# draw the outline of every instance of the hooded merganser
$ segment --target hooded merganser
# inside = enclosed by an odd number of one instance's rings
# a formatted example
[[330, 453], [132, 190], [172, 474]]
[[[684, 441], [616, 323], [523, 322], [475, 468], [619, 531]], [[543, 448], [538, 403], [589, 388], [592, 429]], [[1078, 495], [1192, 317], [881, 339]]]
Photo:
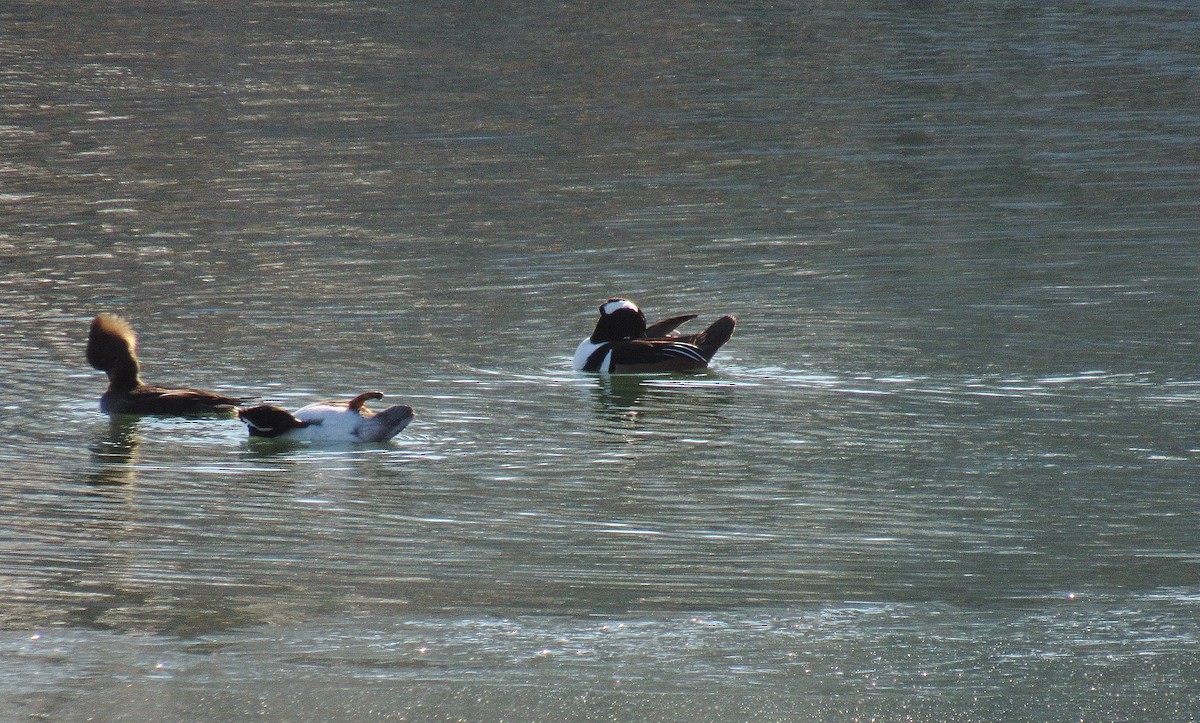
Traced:
[[383, 399], [383, 393], [375, 391], [363, 393], [348, 401], [326, 401], [308, 405], [293, 414], [277, 406], [263, 405], [239, 410], [237, 417], [247, 425], [251, 437], [301, 441], [334, 442], [381, 442], [392, 438], [407, 426], [414, 418], [412, 407], [404, 405], [394, 405], [377, 413], [363, 407], [368, 399]]
[[230, 413], [247, 399], [222, 395], [214, 392], [187, 388], [172, 388], [143, 383], [140, 378], [140, 366], [136, 353], [136, 335], [129, 323], [119, 316], [103, 313], [93, 319], [88, 338], [86, 357], [91, 366], [106, 373], [109, 379], [109, 386], [100, 399], [100, 410], [112, 414], [126, 414], [183, 416], [217, 412]]
[[647, 326], [645, 314], [631, 301], [614, 297], [600, 306], [600, 318], [592, 335], [578, 346], [573, 359], [573, 368], [580, 371], [608, 373], [649, 373], [699, 370], [707, 367], [713, 356], [732, 336], [736, 322], [733, 316], [722, 316], [704, 331], [697, 334], [682, 336], [675, 334], [675, 329], [686, 321], [696, 318], [695, 314], [675, 316]]

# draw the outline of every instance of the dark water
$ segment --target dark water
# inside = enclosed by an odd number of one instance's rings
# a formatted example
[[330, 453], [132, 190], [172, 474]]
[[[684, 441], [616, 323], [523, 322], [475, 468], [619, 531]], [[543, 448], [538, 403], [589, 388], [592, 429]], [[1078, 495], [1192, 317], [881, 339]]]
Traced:
[[[1192, 720], [1200, 716], [1200, 592], [1197, 308], [1200, 202], [1200, 12], [1191, 3], [638, 3], [119, 3], [13, 2], [0, 9], [0, 457], [8, 472], [0, 483], [0, 718], [12, 720]], [[418, 421], [390, 444], [355, 448], [250, 446], [235, 420], [109, 419], [96, 410], [104, 379], [82, 360], [88, 320], [100, 310], [124, 313], [139, 331], [147, 378], [259, 395], [290, 407], [376, 388], [417, 408]], [[603, 380], [570, 372], [570, 356], [604, 298], [634, 297], [653, 315], [736, 313], [739, 330], [707, 374]]]

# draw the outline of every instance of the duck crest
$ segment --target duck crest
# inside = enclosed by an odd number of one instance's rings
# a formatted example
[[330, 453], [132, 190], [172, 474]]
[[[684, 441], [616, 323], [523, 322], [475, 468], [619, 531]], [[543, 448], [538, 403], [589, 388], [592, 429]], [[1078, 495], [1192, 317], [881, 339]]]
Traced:
[[86, 355], [87, 360], [93, 367], [106, 373], [110, 381], [110, 389], [114, 391], [128, 391], [140, 386], [140, 366], [136, 353], [137, 337], [130, 324], [124, 319], [114, 314], [102, 313], [93, 319], [89, 333]]
[[641, 338], [645, 336], [646, 326], [646, 319], [644, 313], [632, 302], [619, 298], [612, 298], [600, 306], [600, 317], [593, 333], [590, 338], [592, 343], [599, 343], [616, 341], [629, 338]]

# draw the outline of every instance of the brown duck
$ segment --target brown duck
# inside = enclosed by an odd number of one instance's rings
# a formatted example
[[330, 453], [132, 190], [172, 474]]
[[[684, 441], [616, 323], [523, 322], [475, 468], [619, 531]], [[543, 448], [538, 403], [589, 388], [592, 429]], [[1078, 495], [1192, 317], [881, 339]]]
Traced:
[[92, 320], [85, 357], [93, 367], [106, 373], [109, 379], [109, 386], [100, 399], [100, 410], [112, 414], [186, 416], [210, 413], [231, 413], [247, 399], [228, 396], [209, 391], [187, 388], [173, 388], [143, 383], [140, 378], [140, 366], [136, 352], [136, 335], [129, 323], [121, 317], [103, 312]]

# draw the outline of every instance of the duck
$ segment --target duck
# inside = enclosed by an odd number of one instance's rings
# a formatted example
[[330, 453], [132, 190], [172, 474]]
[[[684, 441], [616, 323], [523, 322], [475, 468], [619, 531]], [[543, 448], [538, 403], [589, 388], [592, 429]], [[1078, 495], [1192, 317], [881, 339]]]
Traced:
[[239, 406], [247, 402], [247, 398], [230, 396], [200, 389], [168, 387], [144, 383], [140, 377], [141, 368], [137, 353], [137, 337], [129, 322], [116, 314], [102, 313], [94, 317], [90, 327], [85, 357], [92, 367], [107, 374], [109, 386], [100, 398], [100, 410], [110, 414], [188, 416], [216, 413], [230, 414]]
[[360, 394], [349, 401], [324, 401], [305, 406], [293, 413], [277, 406], [266, 404], [240, 409], [237, 416], [248, 427], [250, 438], [319, 442], [382, 442], [391, 439], [411, 423], [414, 418], [413, 409], [406, 405], [394, 405], [378, 412], [367, 409], [364, 404], [369, 400], [382, 399], [385, 395], [377, 390]]
[[692, 371], [706, 368], [715, 354], [732, 336], [736, 323], [735, 316], [723, 315], [700, 333], [682, 336], [675, 331], [680, 325], [697, 317], [693, 314], [677, 315], [647, 326], [645, 313], [633, 302], [622, 298], [611, 298], [599, 306], [600, 317], [591, 336], [580, 343], [573, 357], [572, 366], [577, 371], [608, 373], [647, 373]]

